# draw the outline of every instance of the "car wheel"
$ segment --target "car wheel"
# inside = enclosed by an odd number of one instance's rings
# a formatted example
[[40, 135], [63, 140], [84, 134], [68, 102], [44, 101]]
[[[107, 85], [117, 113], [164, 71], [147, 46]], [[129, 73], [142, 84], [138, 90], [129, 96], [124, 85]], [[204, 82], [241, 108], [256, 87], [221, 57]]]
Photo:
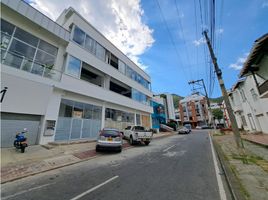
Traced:
[[150, 141], [146, 141], [144, 142], [147, 147], [150, 143]]
[[131, 135], [130, 137], [130, 141], [129, 139], [130, 145], [134, 145], [133, 137]]
[[96, 145], [95, 151], [96, 149], [96, 152], [99, 152], [100, 150]]

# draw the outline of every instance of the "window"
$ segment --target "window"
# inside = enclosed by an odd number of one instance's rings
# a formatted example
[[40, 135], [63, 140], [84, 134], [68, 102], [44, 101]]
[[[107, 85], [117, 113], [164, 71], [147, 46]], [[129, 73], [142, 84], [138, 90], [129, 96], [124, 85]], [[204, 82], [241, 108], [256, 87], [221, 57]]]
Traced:
[[12, 35], [15, 28], [15, 26], [2, 19], [1, 20], [1, 32], [11, 36]]
[[140, 114], [136, 114], [136, 125], [141, 125], [141, 119]]
[[111, 54], [110, 61], [110, 66], [111, 64], [114, 68], [118, 69], [118, 59], [115, 55]]
[[73, 76], [78, 77], [80, 76], [81, 62], [80, 60], [72, 56], [69, 56], [69, 61], [66, 71], [66, 73]]
[[49, 68], [53, 68], [55, 61], [55, 57], [40, 50], [38, 50], [36, 56], [36, 61], [43, 64], [44, 66]]
[[247, 123], [244, 115], [241, 115], [242, 124], [243, 126], [247, 126]]
[[125, 63], [120, 60], [119, 61], [119, 68], [118, 69], [121, 73], [125, 74], [126, 72], [126, 67]]
[[33, 60], [34, 56], [36, 49], [26, 44], [15, 39], [13, 39], [13, 41], [10, 47], [9, 51], [10, 51], [18, 55], [20, 55]]
[[79, 45], [84, 46], [85, 36], [85, 32], [80, 29], [76, 26], [75, 27], [73, 37], [73, 41], [74, 41], [79, 44]]
[[91, 53], [95, 55], [96, 54], [96, 50], [95, 45], [96, 44], [95, 40], [94, 40], [90, 37], [87, 35], [86, 37], [85, 44], [85, 48], [91, 52]]
[[256, 101], [258, 100], [258, 96], [255, 91], [253, 87], [250, 91], [252, 96], [253, 100]]
[[8, 35], [3, 33], [1, 33], [1, 49], [7, 49], [10, 41], [11, 39], [12, 38]]
[[28, 44], [33, 45], [31, 46], [37, 47], [39, 39], [31, 34], [19, 28], [17, 28], [15, 32], [14, 38], [15, 37], [20, 40], [27, 43]]
[[73, 104], [75, 103], [69, 100], [62, 99], [60, 106], [59, 116], [62, 117], [72, 117], [73, 109]]
[[38, 48], [52, 55], [56, 56], [57, 54], [57, 48], [54, 46], [42, 40], [41, 39], [38, 47]]
[[240, 92], [243, 102], [245, 102], [246, 101], [246, 97], [243, 89], [241, 89]]
[[105, 61], [105, 48], [100, 45], [101, 44], [96, 43], [96, 56], [100, 59], [104, 61]]

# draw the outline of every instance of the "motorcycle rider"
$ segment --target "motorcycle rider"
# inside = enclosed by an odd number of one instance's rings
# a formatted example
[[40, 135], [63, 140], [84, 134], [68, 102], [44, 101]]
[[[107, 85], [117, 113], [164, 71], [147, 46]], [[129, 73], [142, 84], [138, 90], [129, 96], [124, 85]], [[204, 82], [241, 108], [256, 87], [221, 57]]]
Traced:
[[27, 138], [26, 139], [25, 135], [28, 131], [27, 128], [24, 128], [23, 131], [20, 132], [16, 134], [15, 138], [17, 139], [14, 141], [14, 146], [15, 146], [20, 142], [22, 142], [26, 140]]

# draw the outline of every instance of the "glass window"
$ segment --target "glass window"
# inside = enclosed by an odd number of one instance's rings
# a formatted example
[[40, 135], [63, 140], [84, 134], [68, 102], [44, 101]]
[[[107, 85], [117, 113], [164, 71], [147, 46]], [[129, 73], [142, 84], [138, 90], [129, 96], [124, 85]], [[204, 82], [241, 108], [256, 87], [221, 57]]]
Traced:
[[76, 26], [75, 27], [73, 36], [73, 40], [80, 45], [84, 46], [85, 36], [85, 32], [81, 30], [81, 29]]
[[105, 48], [101, 46], [101, 45], [96, 42], [96, 56], [100, 59], [104, 61], [105, 61]]
[[36, 49], [30, 46], [15, 39], [14, 38], [10, 47], [9, 51], [16, 53], [16, 54], [24, 56], [28, 58], [33, 59]]
[[41, 39], [38, 47], [40, 49], [41, 49], [46, 52], [50, 54], [55, 56], [57, 55], [57, 51], [58, 49], [54, 46], [42, 40]]
[[40, 63], [45, 65], [45, 67], [52, 69], [54, 65], [55, 61], [55, 57], [42, 51], [38, 50], [36, 56], [35, 60]]
[[74, 102], [69, 100], [62, 99], [60, 106], [59, 116], [62, 117], [72, 117], [73, 110], [73, 106]]
[[22, 57], [12, 53], [8, 52], [4, 61], [4, 64], [14, 67], [19, 69], [23, 60], [23, 58]]
[[89, 119], [93, 119], [93, 105], [86, 104], [84, 108], [84, 118]]
[[82, 118], [83, 116], [83, 112], [84, 104], [83, 103], [75, 102], [74, 101], [73, 116], [73, 117], [78, 118]]
[[69, 56], [69, 61], [66, 71], [67, 74], [77, 77], [81, 76], [80, 75], [81, 61], [78, 59], [72, 56]]
[[94, 40], [90, 37], [87, 35], [86, 37], [85, 44], [85, 48], [95, 55], [96, 53], [95, 42], [96, 44], [95, 40]]
[[1, 32], [4, 33], [9, 34], [7, 35], [12, 35], [12, 34], [14, 30], [15, 26], [2, 19], [1, 20]]
[[97, 106], [94, 106], [93, 109], [93, 119], [97, 120], [101, 120], [101, 115], [102, 111], [101, 113], [101, 107]]
[[141, 125], [141, 118], [139, 114], [136, 114], [136, 125]]
[[36, 47], [38, 43], [39, 39], [31, 34], [17, 27], [17, 29], [16, 29], [14, 37], [15, 37], [31, 45]]
[[36, 74], [42, 76], [44, 69], [44, 68], [41, 64], [35, 63], [34, 63], [32, 68], [31, 73]]
[[118, 69], [121, 73], [125, 74], [126, 72], [126, 67], [125, 63], [120, 60], [119, 61], [119, 68]]
[[11, 37], [9, 35], [1, 33], [1, 49], [7, 49], [8, 46], [11, 39]]

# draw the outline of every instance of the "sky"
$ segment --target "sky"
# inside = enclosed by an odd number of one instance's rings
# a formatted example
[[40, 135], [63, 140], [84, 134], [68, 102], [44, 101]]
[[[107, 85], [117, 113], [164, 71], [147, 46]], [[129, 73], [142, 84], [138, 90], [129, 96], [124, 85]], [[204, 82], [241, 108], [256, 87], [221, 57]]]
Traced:
[[[166, 92], [186, 96], [192, 93], [192, 86], [188, 85], [188, 81], [204, 79], [207, 89], [210, 97], [217, 97], [221, 95], [217, 78], [210, 72], [213, 68], [206, 43], [201, 32], [209, 27], [210, 13], [209, 5], [210, 0], [94, 0], [27, 0], [28, 3], [55, 21], [64, 8], [71, 6], [75, 9], [86, 19], [102, 33], [116, 46], [140, 67], [143, 69], [151, 76], [153, 92], [157, 94]], [[215, 19], [215, 46], [214, 50], [216, 54], [219, 66], [222, 70], [225, 83], [227, 89], [231, 88], [234, 83], [238, 80], [238, 75], [252, 47], [255, 40], [268, 32], [268, 0], [216, 0]], [[200, 88], [200, 93], [204, 93]]]

